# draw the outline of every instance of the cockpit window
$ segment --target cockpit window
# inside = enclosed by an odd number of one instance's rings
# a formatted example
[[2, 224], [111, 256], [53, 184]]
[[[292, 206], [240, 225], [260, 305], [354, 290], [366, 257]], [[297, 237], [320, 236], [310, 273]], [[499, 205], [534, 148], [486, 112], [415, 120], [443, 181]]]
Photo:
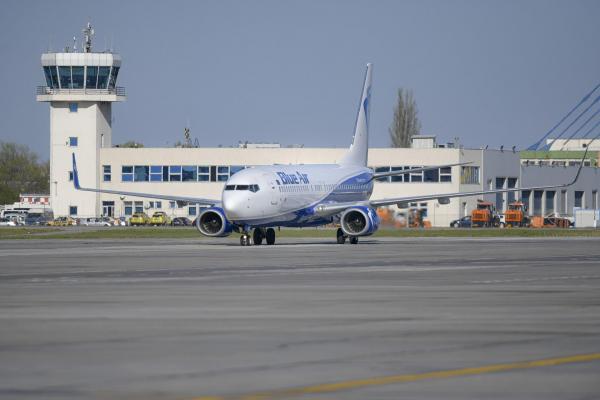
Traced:
[[226, 185], [224, 189], [228, 191], [233, 190], [240, 191], [244, 191], [248, 190], [254, 193], [258, 192], [260, 190], [259, 185], [255, 184], [250, 184], [252, 185]]

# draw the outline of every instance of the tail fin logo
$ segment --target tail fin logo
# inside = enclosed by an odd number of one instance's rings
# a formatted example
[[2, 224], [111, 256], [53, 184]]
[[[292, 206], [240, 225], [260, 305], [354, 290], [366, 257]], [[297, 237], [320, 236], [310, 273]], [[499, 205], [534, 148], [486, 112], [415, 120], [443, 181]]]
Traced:
[[365, 117], [365, 119], [367, 127], [369, 126], [369, 110], [371, 91], [371, 87], [369, 86], [367, 90], [367, 93], [364, 100], [363, 105], [363, 109]]

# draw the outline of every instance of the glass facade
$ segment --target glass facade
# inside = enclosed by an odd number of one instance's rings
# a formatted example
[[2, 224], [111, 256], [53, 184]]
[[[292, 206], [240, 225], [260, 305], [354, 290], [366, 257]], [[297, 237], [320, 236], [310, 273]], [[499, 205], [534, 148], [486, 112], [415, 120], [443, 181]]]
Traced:
[[247, 167], [243, 166], [216, 166], [174, 165], [166, 166], [160, 165], [130, 165], [121, 167], [121, 181], [126, 182], [224, 182], [228, 180], [230, 176]]
[[[410, 173], [378, 178], [376, 180], [379, 182], [390, 183], [390, 182], [394, 183], [425, 182], [429, 183], [452, 182], [452, 175], [450, 166], [445, 168], [437, 168], [430, 170], [419, 172]], [[412, 169], [423, 168], [423, 166], [379, 166], [377, 167], [371, 167], [375, 173], [408, 170]]]
[[72, 88], [77, 89], [83, 89], [84, 87], [84, 67], [82, 66], [73, 66], [72, 69]]
[[110, 76], [109, 84], [109, 88], [115, 88], [117, 78], [120, 67], [113, 67], [112, 70], [112, 72]]
[[469, 166], [461, 166], [461, 184], [480, 184], [480, 176], [479, 167]]
[[51, 88], [55, 88], [56, 87], [54, 84], [53, 77], [52, 79], [51, 67], [47, 66], [46, 66], [44, 67], [43, 68], [47, 86]]
[[92, 89], [115, 89], [120, 67], [101, 66], [103, 67], [93, 66], [44, 66], [43, 69], [46, 85], [51, 88], [59, 89], [81, 89], [85, 88]]
[[86, 87], [89, 88], [96, 88], [97, 83], [98, 71], [98, 67], [96, 66], [87, 66], [86, 69], [87, 72], [86, 77]]
[[97, 84], [97, 89], [106, 89], [107, 87], [108, 80], [110, 71], [110, 67], [99, 67], [98, 77]]
[[71, 67], [69, 66], [58, 66], [60, 81], [60, 87], [63, 89], [68, 89], [72, 88], [71, 81]]

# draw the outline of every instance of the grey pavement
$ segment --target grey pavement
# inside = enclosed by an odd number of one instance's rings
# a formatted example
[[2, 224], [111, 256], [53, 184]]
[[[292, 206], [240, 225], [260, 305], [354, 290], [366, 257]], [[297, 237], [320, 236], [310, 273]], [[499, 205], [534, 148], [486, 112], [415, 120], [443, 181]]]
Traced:
[[[333, 244], [333, 239], [283, 239], [275, 246], [240, 247], [236, 238], [186, 240], [0, 240], [0, 399], [190, 399], [205, 396], [226, 396], [372, 378], [466, 368], [600, 352], [600, 240], [591, 238], [521, 239], [391, 238], [363, 239], [358, 246]], [[293, 397], [301, 399], [588, 399], [600, 397], [600, 360], [403, 383], [369, 385]]]

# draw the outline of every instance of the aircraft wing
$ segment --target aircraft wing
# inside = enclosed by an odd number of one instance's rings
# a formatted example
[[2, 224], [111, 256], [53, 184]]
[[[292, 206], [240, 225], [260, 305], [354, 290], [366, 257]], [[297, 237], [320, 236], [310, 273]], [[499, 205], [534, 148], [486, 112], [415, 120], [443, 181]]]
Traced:
[[100, 193], [104, 193], [139, 197], [174, 201], [194, 204], [209, 205], [221, 204], [221, 200], [216, 200], [203, 198], [180, 196], [147, 193], [112, 190], [104, 189], [86, 188], [80, 186], [76, 161], [74, 153], [72, 154], [73, 172], [73, 182], [76, 190]]
[[555, 185], [516, 188], [488, 190], [465, 192], [444, 193], [427, 195], [409, 196], [357, 202], [335, 203], [320, 204], [315, 207], [315, 212], [322, 215], [332, 215], [343, 211], [348, 208], [356, 206], [365, 206], [376, 207], [413, 202], [432, 200], [445, 200], [456, 197], [463, 197], [492, 194], [530, 190], [541, 190], [567, 187], [573, 185], [579, 178], [587, 152], [587, 148], [576, 174], [572, 181], [563, 184]]

